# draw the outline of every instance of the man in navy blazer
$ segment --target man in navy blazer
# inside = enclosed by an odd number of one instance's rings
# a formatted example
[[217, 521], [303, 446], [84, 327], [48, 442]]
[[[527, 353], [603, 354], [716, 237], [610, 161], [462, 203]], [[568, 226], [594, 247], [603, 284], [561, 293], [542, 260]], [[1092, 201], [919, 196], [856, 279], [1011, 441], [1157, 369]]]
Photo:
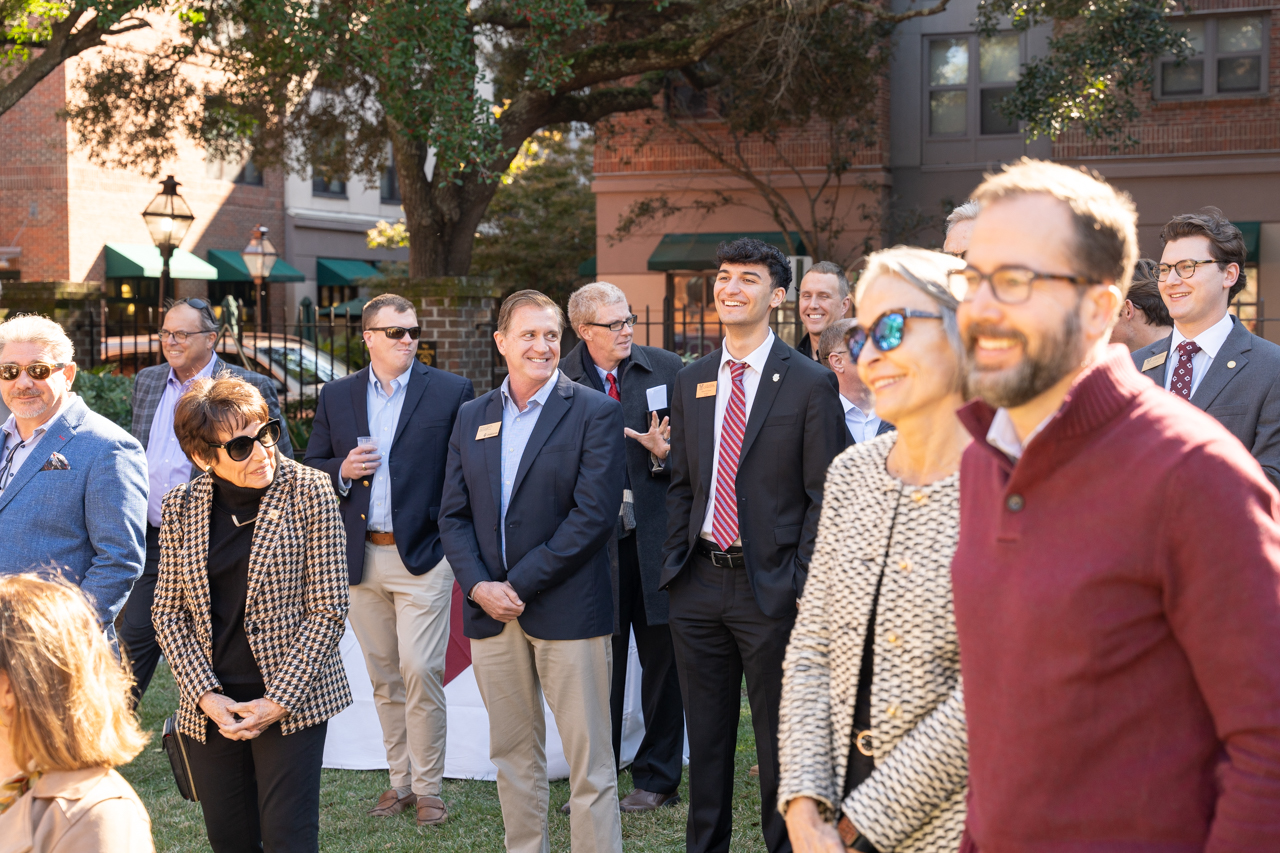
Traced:
[[390, 788], [383, 793], [369, 814], [383, 818], [416, 807], [418, 825], [440, 824], [448, 817], [440, 792], [443, 775], [447, 714], [443, 683], [454, 578], [437, 528], [449, 438], [461, 405], [475, 396], [470, 380], [421, 364], [416, 357], [420, 328], [413, 303], [392, 293], [370, 299], [362, 311], [363, 336], [370, 356], [370, 366], [323, 386], [304, 463], [329, 473], [338, 492], [348, 538], [348, 568], [351, 587], [349, 619], [359, 642], [373, 686], [390, 772]]
[[543, 294], [525, 289], [510, 296], [501, 307], [495, 340], [510, 372], [501, 387], [462, 407], [451, 439], [440, 523], [446, 553], [466, 597], [464, 631], [471, 641], [472, 665], [490, 720], [490, 754], [495, 766], [508, 852], [541, 853], [549, 848], [543, 695], [553, 711], [570, 768], [571, 842], [574, 853], [622, 850], [610, 717], [611, 639], [614, 617], [608, 546], [621, 508], [625, 468], [624, 421], [621, 405], [604, 394], [575, 383], [558, 370], [564, 319], [559, 307]]

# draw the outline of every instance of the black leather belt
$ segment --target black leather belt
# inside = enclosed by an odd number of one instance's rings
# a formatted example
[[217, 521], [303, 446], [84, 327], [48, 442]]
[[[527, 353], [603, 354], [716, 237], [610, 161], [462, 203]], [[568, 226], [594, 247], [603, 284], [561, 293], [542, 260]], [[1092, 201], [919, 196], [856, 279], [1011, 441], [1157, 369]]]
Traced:
[[712, 542], [699, 536], [696, 541], [695, 552], [711, 561], [714, 566], [721, 568], [745, 569], [745, 555], [740, 547], [732, 547], [727, 551], [718, 550]]

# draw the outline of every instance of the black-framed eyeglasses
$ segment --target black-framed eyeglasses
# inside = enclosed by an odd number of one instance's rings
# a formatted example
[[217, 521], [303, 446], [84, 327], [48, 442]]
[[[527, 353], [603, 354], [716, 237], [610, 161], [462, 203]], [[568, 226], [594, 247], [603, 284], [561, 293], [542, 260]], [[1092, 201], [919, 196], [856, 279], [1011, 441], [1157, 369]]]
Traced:
[[621, 331], [624, 326], [629, 327], [634, 327], [638, 319], [637, 315], [631, 314], [626, 318], [609, 324], [597, 323], [586, 323], [586, 325], [604, 328], [616, 333]]
[[392, 327], [374, 327], [364, 330], [372, 332], [383, 332], [390, 340], [400, 340], [407, 334], [410, 340], [419, 340], [421, 333], [421, 328], [416, 326], [407, 328], [403, 327], [394, 326]]
[[860, 324], [851, 327], [845, 334], [845, 343], [851, 360], [856, 363], [868, 339], [875, 345], [876, 349], [883, 353], [897, 348], [902, 344], [906, 319], [943, 319], [941, 314], [901, 308], [884, 311], [870, 326], [870, 332]]
[[163, 342], [174, 341], [180, 344], [185, 344], [190, 337], [202, 335], [215, 334], [215, 330], [206, 330], [193, 332], [181, 330], [171, 331], [162, 329], [156, 334], [156, 338]]
[[213, 449], [225, 449], [230, 459], [236, 462], [243, 462], [252, 454], [254, 443], [259, 443], [265, 448], [275, 447], [280, 438], [282, 429], [280, 419], [271, 419], [261, 428], [255, 436], [238, 436], [222, 444], [209, 443], [209, 447]]
[[990, 282], [993, 295], [997, 301], [1007, 304], [1017, 304], [1025, 302], [1030, 298], [1034, 282], [1038, 280], [1058, 280], [1067, 282], [1077, 286], [1091, 286], [1099, 283], [1082, 276], [1059, 274], [1045, 274], [1027, 268], [1015, 266], [1001, 266], [989, 273], [983, 273], [969, 265], [953, 274], [964, 277], [966, 284], [966, 289], [963, 301], [970, 301], [975, 298], [984, 281]]
[[1213, 259], [1200, 260], [1190, 259], [1185, 259], [1172, 264], [1157, 264], [1157, 271], [1158, 281], [1166, 281], [1171, 270], [1176, 270], [1181, 280], [1191, 279], [1199, 265], [1220, 263]]
[[42, 381], [48, 379], [53, 372], [65, 368], [67, 363], [54, 363], [34, 362], [25, 366], [21, 366], [15, 363], [8, 363], [0, 364], [0, 379], [7, 381], [16, 380], [22, 372], [26, 372], [28, 376], [35, 380]]

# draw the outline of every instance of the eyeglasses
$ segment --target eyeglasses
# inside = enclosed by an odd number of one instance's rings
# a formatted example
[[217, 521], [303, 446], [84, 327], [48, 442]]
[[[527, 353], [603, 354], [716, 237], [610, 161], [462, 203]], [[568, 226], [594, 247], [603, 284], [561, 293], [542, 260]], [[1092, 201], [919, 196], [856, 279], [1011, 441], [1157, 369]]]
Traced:
[[616, 333], [621, 331], [625, 325], [627, 327], [634, 327], [638, 319], [637, 315], [631, 314], [627, 318], [609, 324], [595, 323], [586, 323], [586, 325], [604, 328]]
[[1184, 280], [1191, 278], [1195, 273], [1199, 265], [1208, 264], [1215, 264], [1219, 262], [1213, 259], [1201, 260], [1185, 259], [1172, 264], [1158, 264], [1157, 269], [1158, 281], [1166, 281], [1171, 270], [1176, 270], [1180, 278]]
[[419, 340], [421, 333], [421, 328], [416, 326], [407, 328], [401, 327], [375, 327], [364, 330], [366, 331], [375, 332], [382, 331], [390, 340], [400, 340], [407, 334], [411, 340]]
[[180, 344], [185, 344], [190, 337], [208, 334], [215, 334], [214, 330], [190, 331], [185, 331], [181, 330], [171, 331], [162, 329], [156, 336], [161, 342], [175, 341]]
[[237, 462], [243, 462], [252, 454], [254, 443], [259, 443], [265, 448], [273, 448], [278, 442], [281, 435], [281, 423], [279, 419], [271, 419], [261, 428], [255, 436], [238, 436], [223, 444], [217, 444], [209, 443], [209, 447], [215, 449], [225, 449], [231, 460]]
[[852, 326], [845, 334], [845, 342], [851, 359], [856, 363], [868, 339], [875, 345], [876, 349], [883, 353], [897, 348], [902, 344], [906, 318], [941, 319], [943, 315], [903, 308], [899, 308], [884, 312], [870, 325], [870, 334], [861, 324]]
[[1025, 302], [1030, 298], [1034, 282], [1038, 280], [1060, 280], [1079, 286], [1090, 286], [1098, 283], [1085, 277], [1061, 274], [1044, 274], [1026, 268], [1013, 266], [1002, 266], [988, 274], [981, 272], [970, 266], [955, 273], [965, 279], [967, 288], [963, 298], [965, 302], [974, 300], [984, 281], [990, 282], [993, 295], [997, 301], [1007, 304], [1017, 304]]
[[65, 368], [67, 363], [54, 363], [34, 362], [24, 367], [14, 363], [0, 364], [0, 379], [7, 381], [16, 380], [22, 372], [26, 372], [28, 376], [35, 380], [41, 381], [45, 380], [55, 371]]

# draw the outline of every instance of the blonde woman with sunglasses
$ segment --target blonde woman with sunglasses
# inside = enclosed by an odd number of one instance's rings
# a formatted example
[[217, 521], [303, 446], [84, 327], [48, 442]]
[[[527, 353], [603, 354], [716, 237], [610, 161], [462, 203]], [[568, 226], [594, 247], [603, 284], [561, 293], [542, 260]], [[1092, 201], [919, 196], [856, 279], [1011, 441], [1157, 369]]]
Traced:
[[961, 402], [962, 350], [956, 322], [961, 261], [936, 252], [900, 246], [870, 255], [855, 293], [857, 324], [846, 334], [849, 356], [875, 397], [876, 413], [898, 429], [845, 449], [828, 470], [814, 556], [785, 659], [780, 721], [781, 785], [778, 799], [795, 853], [843, 853], [844, 849], [904, 853], [953, 853], [959, 846], [964, 824], [967, 781], [967, 744], [949, 569], [959, 527], [959, 464], [969, 436], [954, 415]]

